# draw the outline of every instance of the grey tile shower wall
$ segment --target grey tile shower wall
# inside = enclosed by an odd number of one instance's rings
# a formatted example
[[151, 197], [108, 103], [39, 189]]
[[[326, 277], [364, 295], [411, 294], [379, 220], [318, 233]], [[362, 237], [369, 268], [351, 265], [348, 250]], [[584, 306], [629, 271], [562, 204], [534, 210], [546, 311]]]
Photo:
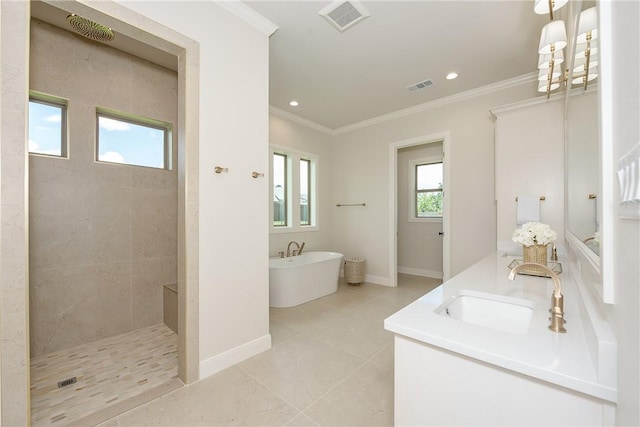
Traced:
[[[177, 73], [40, 21], [31, 20], [30, 89], [68, 99], [68, 159], [29, 156], [30, 303], [31, 355], [36, 356], [162, 322], [162, 285], [177, 282], [177, 172], [148, 168], [95, 162], [95, 108], [102, 107], [177, 124]], [[171, 158], [177, 159], [175, 135]]]

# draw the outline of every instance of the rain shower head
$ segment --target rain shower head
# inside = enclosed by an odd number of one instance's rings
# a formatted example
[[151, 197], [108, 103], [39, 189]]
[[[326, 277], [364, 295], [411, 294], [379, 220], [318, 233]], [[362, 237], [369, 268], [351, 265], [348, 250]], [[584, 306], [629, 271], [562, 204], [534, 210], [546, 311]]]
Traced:
[[74, 14], [67, 15], [67, 21], [72, 28], [78, 33], [86, 37], [95, 41], [105, 42], [112, 41], [115, 36], [114, 32], [108, 27], [79, 16]]

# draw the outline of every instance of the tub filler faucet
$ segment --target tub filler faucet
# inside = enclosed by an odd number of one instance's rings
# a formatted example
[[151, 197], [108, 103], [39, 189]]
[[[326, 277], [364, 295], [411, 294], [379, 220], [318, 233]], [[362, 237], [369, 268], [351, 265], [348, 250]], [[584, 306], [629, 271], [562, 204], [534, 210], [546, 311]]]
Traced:
[[[305, 242], [303, 242], [301, 246], [297, 242], [293, 241], [290, 241], [287, 247], [286, 256], [287, 257], [301, 255], [304, 247], [305, 246]], [[292, 253], [291, 251], [291, 245], [294, 243], [297, 249], [294, 249]]]
[[293, 255], [294, 256], [297, 255], [297, 251], [301, 250], [300, 249], [300, 245], [296, 242], [294, 241], [290, 241], [292, 242], [289, 242], [288, 247], [287, 245], [286, 257], [288, 257], [292, 256], [291, 253], [291, 245], [294, 244], [297, 248], [297, 250], [295, 249], [294, 248]]
[[551, 301], [551, 307], [550, 311], [551, 315], [549, 329], [557, 333], [566, 333], [564, 326], [563, 297], [561, 283], [558, 275], [545, 265], [534, 263], [524, 263], [512, 268], [508, 276], [508, 280], [514, 280], [517, 272], [523, 269], [535, 267], [544, 269], [552, 280], [554, 285]]

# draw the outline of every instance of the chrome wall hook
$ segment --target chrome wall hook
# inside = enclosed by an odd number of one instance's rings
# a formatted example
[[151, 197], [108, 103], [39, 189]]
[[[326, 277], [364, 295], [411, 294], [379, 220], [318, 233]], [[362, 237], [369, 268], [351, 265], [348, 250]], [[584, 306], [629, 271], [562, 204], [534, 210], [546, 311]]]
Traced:
[[219, 166], [215, 166], [214, 169], [215, 173], [219, 174], [223, 172], [228, 172], [228, 168], [224, 168]]
[[259, 173], [254, 171], [251, 175], [253, 178], [264, 177], [264, 173]]

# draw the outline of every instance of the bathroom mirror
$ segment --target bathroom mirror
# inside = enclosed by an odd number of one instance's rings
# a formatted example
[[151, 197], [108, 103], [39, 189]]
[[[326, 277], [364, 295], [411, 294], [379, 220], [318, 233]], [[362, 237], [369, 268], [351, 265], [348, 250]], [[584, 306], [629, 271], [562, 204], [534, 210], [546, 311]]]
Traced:
[[612, 239], [612, 224], [615, 213], [613, 201], [615, 188], [613, 164], [612, 129], [613, 112], [611, 94], [613, 79], [611, 51], [611, 36], [613, 25], [610, 2], [576, 1], [570, 3], [569, 33], [573, 42], [568, 45], [567, 56], [571, 61], [565, 67], [570, 70], [569, 83], [573, 76], [576, 47], [576, 36], [581, 12], [593, 8], [591, 17], [598, 32], [594, 45], [599, 50], [595, 57], [597, 78], [589, 82], [587, 91], [577, 85], [567, 89], [565, 100], [565, 142], [566, 240], [577, 256], [578, 273], [585, 284], [595, 290], [606, 304], [614, 304], [615, 298], [613, 259], [615, 250]]
[[601, 219], [601, 211], [598, 207], [600, 190], [599, 155], [598, 99], [596, 85], [585, 91], [581, 88], [573, 88], [570, 95], [569, 106], [567, 111], [565, 135], [566, 139], [567, 191], [567, 229], [590, 250], [599, 255], [599, 234]]
[[[599, 150], [600, 138], [598, 110], [598, 94], [599, 78], [590, 79], [586, 91], [583, 84], [572, 84], [572, 80], [584, 73], [580, 68], [582, 58], [576, 58], [576, 53], [584, 49], [575, 37], [579, 33], [581, 12], [595, 7], [595, 2], [585, 1], [575, 11], [573, 43], [568, 53], [570, 59], [565, 65], [570, 71], [567, 92], [565, 135], [566, 153], [567, 229], [575, 238], [577, 244], [591, 253], [593, 259], [599, 262], [600, 244], [601, 202], [599, 196], [601, 192], [601, 184]], [[589, 72], [592, 77], [598, 73], [597, 63], [598, 59], [599, 37], [590, 42], [591, 55]]]

